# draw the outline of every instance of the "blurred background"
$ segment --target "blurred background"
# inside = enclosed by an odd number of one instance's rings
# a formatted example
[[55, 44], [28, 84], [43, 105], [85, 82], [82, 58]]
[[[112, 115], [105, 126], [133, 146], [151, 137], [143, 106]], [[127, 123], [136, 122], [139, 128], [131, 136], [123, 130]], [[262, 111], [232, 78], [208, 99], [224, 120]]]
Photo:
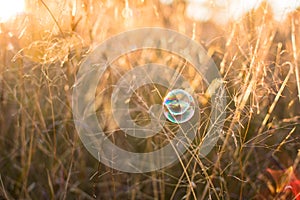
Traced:
[[[185, 0], [123, 0], [11, 0], [0, 1], [0, 199], [175, 199], [300, 199], [300, 152], [300, 103], [299, 57], [300, 47], [299, 0], [282, 1], [278, 0]], [[160, 27], [172, 29], [186, 35], [204, 46], [208, 55], [213, 58], [225, 82], [228, 98], [225, 126], [217, 145], [206, 157], [201, 159], [196, 155], [190, 152], [181, 158], [181, 162], [158, 171], [141, 174], [131, 174], [117, 171], [101, 164], [88, 153], [78, 137], [72, 117], [71, 98], [77, 71], [84, 58], [103, 41], [116, 34], [140, 27]], [[142, 55], [138, 53], [131, 55], [130, 60], [126, 56], [117, 61], [126, 69], [132, 60], [141, 63], [158, 60], [162, 63], [170, 63], [170, 57], [163, 53], [154, 55], [147, 52]], [[116, 144], [126, 146], [126, 137], [116, 131], [114, 138]], [[102, 100], [98, 112], [109, 112], [109, 106]], [[175, 67], [177, 62], [183, 62], [175, 57], [171, 62]], [[107, 130], [112, 129], [113, 124], [107, 123]], [[109, 78], [103, 85], [111, 83]]]

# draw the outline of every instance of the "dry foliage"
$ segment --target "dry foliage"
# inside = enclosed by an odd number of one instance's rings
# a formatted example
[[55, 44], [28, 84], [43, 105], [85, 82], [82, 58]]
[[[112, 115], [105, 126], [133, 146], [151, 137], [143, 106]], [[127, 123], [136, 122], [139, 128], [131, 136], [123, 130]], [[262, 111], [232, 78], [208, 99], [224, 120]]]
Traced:
[[[300, 51], [300, 16], [298, 12], [293, 13], [282, 23], [275, 22], [267, 7], [263, 5], [257, 10], [249, 13], [237, 22], [231, 22], [224, 27], [209, 23], [196, 22], [186, 18], [184, 12], [185, 2], [179, 0], [170, 5], [163, 5], [155, 0], [145, 1], [141, 0], [127, 1], [66, 0], [60, 1], [33, 0], [28, 2], [28, 13], [18, 17], [6, 24], [1, 24], [0, 44], [0, 194], [6, 199], [174, 199], [293, 199], [293, 194], [276, 192], [276, 185], [266, 171], [267, 168], [282, 170], [294, 166], [295, 176], [299, 176], [300, 122], [300, 63], [299, 59]], [[176, 30], [196, 40], [206, 48], [209, 55], [213, 57], [226, 83], [228, 99], [227, 115], [224, 130], [217, 145], [206, 158], [201, 159], [191, 150], [174, 165], [156, 172], [141, 174], [128, 174], [111, 169], [101, 164], [89, 154], [83, 146], [76, 132], [72, 118], [71, 100], [72, 90], [78, 68], [87, 53], [104, 40], [117, 33], [127, 30], [145, 26], [157, 26]], [[146, 63], [148, 58], [177, 67], [182, 66], [183, 60], [145, 51], [122, 57], [117, 62], [127, 70], [129, 65]], [[100, 104], [97, 111], [103, 114], [109, 112], [110, 106], [106, 98], [113, 88], [108, 88], [104, 96], [98, 95]], [[112, 133], [112, 138], [118, 145], [129, 148], [130, 144], [123, 135], [117, 131]], [[117, 81], [112, 71], [107, 71], [109, 78], [99, 84], [99, 89]], [[116, 130], [115, 124], [107, 120], [104, 124], [107, 130]], [[158, 136], [157, 141], [167, 142], [165, 138]], [[135, 114], [137, 121], [146, 116]], [[151, 91], [152, 87], [144, 89]]]

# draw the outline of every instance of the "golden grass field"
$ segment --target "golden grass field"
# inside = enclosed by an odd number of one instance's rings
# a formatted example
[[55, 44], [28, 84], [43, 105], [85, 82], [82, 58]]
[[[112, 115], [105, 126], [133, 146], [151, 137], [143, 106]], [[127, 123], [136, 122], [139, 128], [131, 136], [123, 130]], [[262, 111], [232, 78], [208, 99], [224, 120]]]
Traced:
[[[113, 1], [81, 0], [26, 0], [26, 12], [0, 24], [0, 199], [155, 199], [214, 199], [300, 199], [300, 44], [300, 14], [298, 10], [291, 12], [282, 22], [275, 21], [270, 7], [265, 3], [245, 14], [239, 20], [233, 20], [221, 25], [211, 21], [204, 22], [194, 21], [185, 15], [186, 1], [178, 0], [169, 5], [163, 4], [156, 0]], [[105, 166], [92, 156], [84, 147], [75, 129], [72, 113], [72, 92], [76, 78], [76, 74], [84, 58], [99, 44], [115, 34], [141, 27], [161, 27], [175, 30], [193, 39], [205, 47], [209, 56], [213, 58], [224, 80], [227, 96], [226, 120], [224, 128], [216, 146], [206, 157], [201, 159], [190, 151], [182, 157], [178, 163], [157, 171], [140, 174], [124, 173]], [[166, 52], [159, 54], [147, 50], [120, 57], [116, 62], [126, 71], [133, 63], [142, 64], [150, 60], [179, 67], [184, 62], [184, 58], [171, 58]], [[101, 114], [111, 111], [106, 97], [113, 91], [107, 90], [104, 96], [99, 95], [97, 112]], [[120, 146], [130, 148], [130, 141], [119, 131], [111, 132], [111, 139]], [[99, 84], [99, 90], [117, 81], [112, 72], [108, 72], [108, 78]], [[117, 130], [116, 124], [108, 119], [104, 124], [108, 130]], [[167, 142], [165, 137], [159, 137], [158, 141]], [[204, 99], [199, 98], [199, 103], [208, 104]], [[143, 116], [137, 115], [135, 120], [139, 122]], [[151, 91], [151, 87], [143, 90]]]

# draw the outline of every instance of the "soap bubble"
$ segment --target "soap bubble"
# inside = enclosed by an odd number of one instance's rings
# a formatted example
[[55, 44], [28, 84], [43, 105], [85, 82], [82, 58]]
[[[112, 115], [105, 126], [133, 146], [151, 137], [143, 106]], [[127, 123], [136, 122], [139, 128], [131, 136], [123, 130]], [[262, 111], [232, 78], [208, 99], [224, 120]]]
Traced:
[[166, 118], [170, 121], [174, 123], [182, 123], [186, 122], [192, 118], [194, 114], [195, 110], [195, 103], [193, 97], [189, 93], [184, 90], [180, 89], [175, 89], [171, 91], [165, 96], [163, 103], [164, 109], [164, 114]]

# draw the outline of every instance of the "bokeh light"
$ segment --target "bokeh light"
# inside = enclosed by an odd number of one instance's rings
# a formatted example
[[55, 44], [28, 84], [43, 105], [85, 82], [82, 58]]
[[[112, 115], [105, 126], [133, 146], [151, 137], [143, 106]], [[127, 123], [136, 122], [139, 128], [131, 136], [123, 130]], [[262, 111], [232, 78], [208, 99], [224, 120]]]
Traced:
[[8, 1], [0, 1], [0, 23], [6, 22], [7, 21], [14, 16], [19, 13], [23, 12], [25, 8], [25, 4], [24, 0], [10, 0]]
[[[196, 21], [206, 22], [207, 21], [212, 21], [217, 24], [224, 25], [231, 21], [236, 21], [240, 20], [243, 16], [252, 10], [256, 10], [265, 2], [271, 10], [275, 20], [280, 22], [285, 20], [288, 14], [291, 13], [300, 7], [300, 0], [291, 0], [287, 1], [277, 0], [227, 0], [223, 1], [219, 0], [186, 0], [187, 4], [186, 11], [186, 16]], [[160, 3], [168, 5], [173, 3], [173, 0], [160, 0]]]

